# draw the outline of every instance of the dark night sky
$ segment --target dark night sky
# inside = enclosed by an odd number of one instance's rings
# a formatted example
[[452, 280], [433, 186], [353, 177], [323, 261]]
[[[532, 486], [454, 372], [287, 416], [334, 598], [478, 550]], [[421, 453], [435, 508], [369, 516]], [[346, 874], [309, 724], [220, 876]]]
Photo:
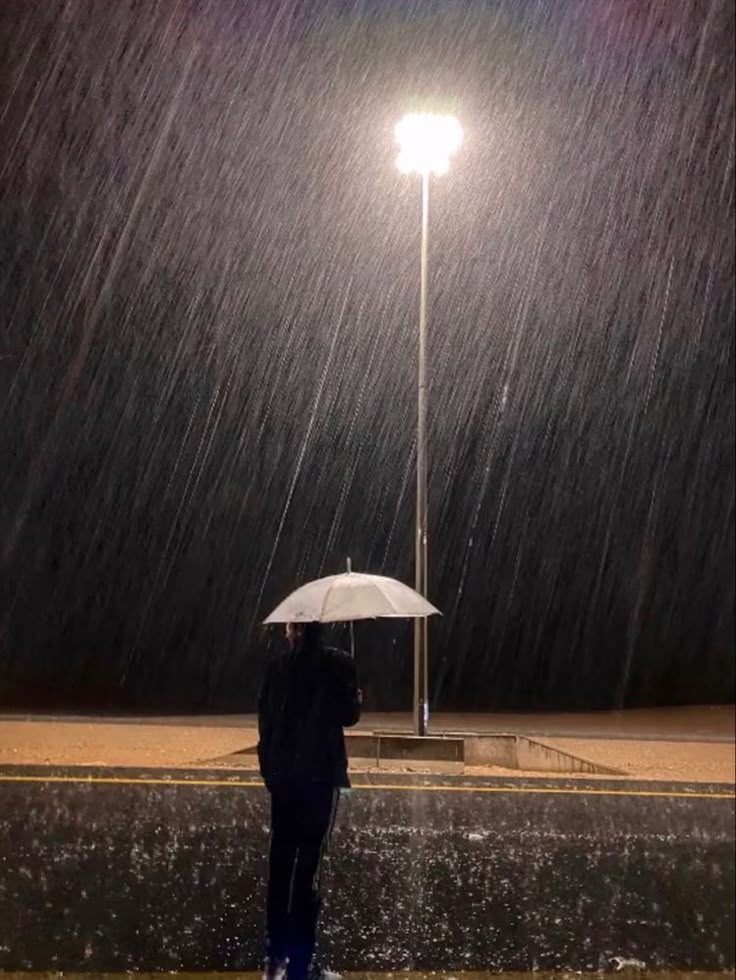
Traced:
[[[443, 708], [562, 708], [734, 700], [734, 16], [732, 0], [341, 0], [115, 0], [2, 0], [0, 21], [0, 705], [250, 710], [266, 658], [279, 640], [257, 624], [284, 594], [305, 580], [352, 566], [412, 580], [414, 403], [419, 217], [419, 182], [396, 171], [393, 125], [403, 112], [419, 107], [457, 112], [466, 136], [449, 174], [432, 185], [430, 460], [430, 597], [445, 613], [431, 628], [432, 703]], [[407, 624], [370, 623], [358, 629], [359, 662], [370, 708], [409, 708], [411, 630]]]

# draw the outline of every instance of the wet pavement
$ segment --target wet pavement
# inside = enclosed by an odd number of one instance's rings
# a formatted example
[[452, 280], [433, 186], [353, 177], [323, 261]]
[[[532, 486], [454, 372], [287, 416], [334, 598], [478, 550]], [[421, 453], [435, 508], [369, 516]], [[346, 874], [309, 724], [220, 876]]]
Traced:
[[[373, 972], [346, 972], [343, 980], [414, 980], [544, 980], [546, 973], [500, 973], [453, 971], [437, 971], [427, 972], [403, 971], [399, 973]], [[683, 972], [679, 973], [665, 972], [650, 973], [643, 971], [629, 972], [623, 971], [618, 974], [622, 977], [635, 975], [640, 980], [646, 980], [650, 977], [659, 980], [721, 980], [733, 974], [723, 973]], [[1, 980], [89, 980], [90, 973], [25, 972], [5, 973], [0, 971]], [[177, 980], [261, 980], [262, 972], [247, 972], [238, 971], [223, 973], [200, 972], [192, 973], [176, 973]], [[172, 972], [160, 973], [94, 973], [95, 980], [161, 980], [172, 976]], [[558, 980], [600, 980], [600, 973], [590, 974], [559, 972], [549, 975]]]
[[[611, 969], [616, 957], [639, 960], [649, 969], [723, 971], [734, 966], [734, 799], [732, 786], [518, 779], [382, 776], [361, 776], [342, 804], [327, 870], [323, 931], [323, 953], [335, 968], [361, 970], [597, 971]], [[268, 816], [266, 793], [253, 774], [230, 772], [4, 767], [0, 772], [0, 923], [0, 969], [89, 971], [160, 970], [254, 970], [260, 961]]]
[[[20, 720], [0, 715], [0, 765], [111, 766], [169, 769], [252, 768], [258, 734], [254, 719], [246, 716], [219, 718], [128, 718], [125, 724], [114, 718], [80, 720], [65, 716], [55, 720], [42, 717]], [[623, 778], [707, 783], [736, 782], [736, 743], [726, 738], [729, 709], [678, 709], [677, 713], [654, 711], [579, 715], [576, 724], [585, 722], [590, 730], [619, 718], [628, 733], [633, 732], [633, 716], [650, 724], [649, 732], [680, 733], [673, 741], [654, 736], [641, 738], [603, 737], [599, 727], [597, 734], [581, 739], [549, 734], [532, 740], [545, 746], [541, 753], [523, 753], [527, 768], [538, 762], [549, 772], [549, 749], [557, 762], [559, 753], [584, 761], [583, 767], [598, 772], [623, 774]], [[514, 764], [503, 769], [505, 754], [485, 756], [481, 740], [465, 758], [464, 772], [470, 776], [520, 775], [518, 755]], [[493, 728], [494, 719], [506, 718], [510, 727], [522, 728], [530, 716], [480, 716], [435, 716], [432, 725], [469, 725], [475, 719], [477, 730]], [[367, 729], [401, 726], [401, 716], [367, 716], [358, 727], [358, 736]], [[432, 772], [437, 766], [409, 762], [397, 765], [392, 760], [381, 759], [380, 769], [399, 769], [406, 772]], [[350, 758], [353, 771], [375, 768], [369, 760]], [[539, 716], [559, 724], [569, 722], [573, 715]], [[508, 748], [510, 736], [505, 735], [503, 745]]]

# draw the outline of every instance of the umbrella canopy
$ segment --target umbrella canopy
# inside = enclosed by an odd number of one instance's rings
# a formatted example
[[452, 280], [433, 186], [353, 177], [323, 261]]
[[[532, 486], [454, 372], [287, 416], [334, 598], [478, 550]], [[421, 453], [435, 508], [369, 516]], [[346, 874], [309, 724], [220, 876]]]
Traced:
[[416, 618], [439, 614], [439, 610], [432, 605], [417, 592], [399, 581], [388, 577], [354, 572], [348, 572], [315, 580], [299, 588], [288, 596], [265, 620], [264, 624], [307, 622], [331, 623], [376, 618]]

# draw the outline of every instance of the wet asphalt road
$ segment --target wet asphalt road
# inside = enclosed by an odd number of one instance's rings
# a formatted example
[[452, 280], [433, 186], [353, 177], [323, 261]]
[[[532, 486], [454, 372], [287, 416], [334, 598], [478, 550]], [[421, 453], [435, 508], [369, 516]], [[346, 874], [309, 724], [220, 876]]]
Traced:
[[[610, 969], [614, 957], [638, 959], [650, 969], [726, 970], [734, 967], [734, 787], [612, 783], [552, 780], [374, 777], [356, 777], [354, 793], [343, 800], [328, 863], [322, 936], [324, 956], [337, 968], [369, 970], [428, 969], [483, 969], [499, 971]], [[266, 793], [254, 777], [242, 772], [179, 772], [4, 767], [0, 775], [0, 970], [254, 970], [260, 959], [268, 814]]]
[[[543, 973], [491, 973], [484, 971], [454, 971], [414, 971], [401, 973], [400, 980], [546, 980]], [[693, 972], [657, 972], [636, 971], [637, 980], [726, 980], [733, 974]], [[255, 971], [217, 972], [176, 972], [176, 980], [262, 980], [262, 970]], [[80, 972], [0, 972], [1, 980], [90, 980], [90, 973]], [[167, 980], [173, 974], [156, 972], [96, 973], [92, 974], [93, 980]], [[396, 975], [385, 971], [355, 972], [351, 971], [344, 974], [344, 980], [397, 980]], [[600, 980], [600, 972], [586, 974], [578, 973], [555, 973], [555, 980]], [[627, 973], [620, 973], [623, 978]]]

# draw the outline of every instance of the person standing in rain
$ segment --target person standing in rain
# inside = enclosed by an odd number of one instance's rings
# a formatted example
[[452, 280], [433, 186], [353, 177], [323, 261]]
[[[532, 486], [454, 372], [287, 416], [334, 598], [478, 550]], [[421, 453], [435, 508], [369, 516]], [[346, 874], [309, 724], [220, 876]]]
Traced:
[[289, 650], [269, 664], [259, 698], [259, 734], [258, 755], [261, 774], [271, 797], [271, 829], [266, 924], [266, 963], [263, 980], [338, 980], [338, 975], [317, 967], [315, 960], [316, 931], [321, 902], [320, 889], [321, 865], [334, 822], [340, 790], [349, 787], [346, 750], [343, 728], [359, 721], [362, 697], [353, 660], [347, 653], [324, 646], [321, 623], [287, 623], [286, 632]]

